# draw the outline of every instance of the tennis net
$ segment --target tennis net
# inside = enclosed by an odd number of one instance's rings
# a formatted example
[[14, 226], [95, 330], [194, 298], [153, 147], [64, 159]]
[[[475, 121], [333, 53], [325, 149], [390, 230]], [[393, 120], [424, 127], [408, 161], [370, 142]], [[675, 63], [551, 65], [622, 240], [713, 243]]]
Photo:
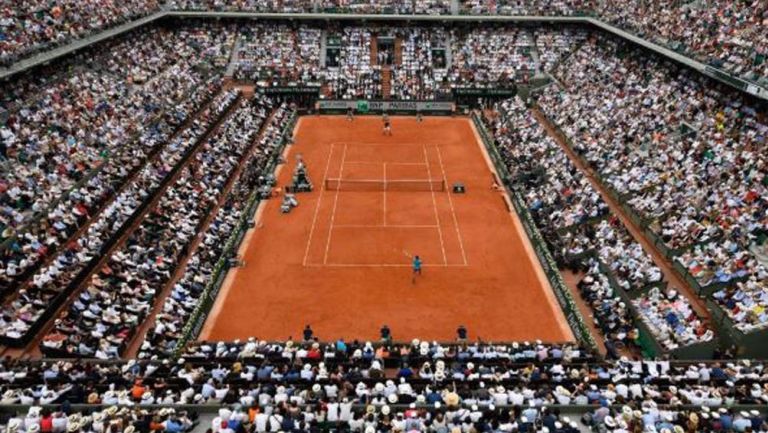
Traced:
[[364, 179], [348, 179], [330, 178], [325, 180], [324, 184], [326, 190], [333, 191], [389, 191], [438, 192], [445, 191], [446, 183], [444, 179], [420, 179], [396, 180], [392, 179], [388, 180]]

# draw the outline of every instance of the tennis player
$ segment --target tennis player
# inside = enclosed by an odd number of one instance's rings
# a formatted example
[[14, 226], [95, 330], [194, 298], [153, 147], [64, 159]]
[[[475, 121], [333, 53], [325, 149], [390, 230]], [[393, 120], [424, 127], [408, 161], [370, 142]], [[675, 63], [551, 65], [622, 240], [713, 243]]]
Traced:
[[415, 255], [413, 258], [412, 263], [413, 274], [412, 275], [412, 283], [415, 283], [416, 275], [422, 276], [422, 262], [419, 256]]
[[391, 136], [392, 135], [392, 131], [391, 122], [389, 117], [388, 114], [384, 113], [383, 116], [383, 125], [384, 123], [383, 130], [383, 135], [387, 135]]

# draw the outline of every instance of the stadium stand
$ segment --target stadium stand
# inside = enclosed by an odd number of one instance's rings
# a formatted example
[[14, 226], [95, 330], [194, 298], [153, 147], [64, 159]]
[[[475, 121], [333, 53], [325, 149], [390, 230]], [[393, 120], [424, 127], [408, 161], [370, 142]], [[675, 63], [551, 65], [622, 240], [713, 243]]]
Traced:
[[272, 112], [269, 122], [259, 140], [259, 151], [249, 156], [249, 160], [244, 165], [240, 176], [221, 205], [218, 212], [205, 233], [200, 245], [189, 260], [184, 274], [174, 286], [163, 306], [162, 313], [156, 314], [155, 325], [141, 346], [139, 358], [147, 358], [160, 356], [171, 357], [183, 346], [184, 329], [196, 313], [202, 296], [209, 295], [205, 292], [216, 267], [224, 266], [220, 263], [227, 238], [238, 235], [237, 225], [242, 223], [244, 208], [253, 200], [249, 198], [257, 187], [265, 185], [265, 179], [269, 174], [270, 165], [275, 163], [276, 151], [283, 142], [283, 134], [287, 123], [291, 118], [290, 109], [283, 104]]
[[[728, 90], [711, 87], [686, 71], [663, 65], [656, 59], [642, 56], [637, 52], [622, 59], [615, 56], [621, 46], [608, 42], [583, 45], [557, 73], [559, 81], [570, 84], [564, 90], [546, 89], [538, 103], [571, 140], [571, 145], [599, 174], [603, 182], [624, 198], [629, 208], [699, 293], [707, 296], [718, 290], [718, 299], [726, 300], [726, 290], [750, 278], [753, 289], [766, 277], [765, 266], [753, 252], [765, 240], [765, 199], [764, 152], [754, 150], [763, 146], [766, 127], [755, 110]], [[735, 304], [730, 308], [731, 315], [752, 324], [742, 329], [760, 328], [765, 321], [760, 302], [752, 302], [748, 296], [743, 304], [744, 314], [733, 315]], [[595, 101], [604, 101], [600, 115], [584, 117], [577, 113], [594, 113]], [[731, 176], [735, 171], [750, 173], [745, 176]], [[619, 127], [604, 129], [608, 123]], [[589, 96], [589, 100], [580, 98], [577, 94]], [[688, 101], [697, 101], [694, 109]]]
[[[178, 362], [76, 363], [59, 361], [28, 364], [3, 364], [4, 405], [22, 401], [29, 405], [67, 400], [71, 405], [87, 402], [98, 409], [65, 420], [82, 422], [80, 429], [116, 416], [127, 424], [181, 422], [181, 432], [195, 420], [195, 413], [210, 404], [233, 407], [216, 413], [210, 424], [214, 431], [233, 427], [220, 422], [236, 413], [247, 431], [269, 431], [288, 428], [285, 419], [294, 424], [293, 430], [314, 430], [323, 426], [355, 431], [371, 426], [396, 429], [387, 423], [416, 422], [436, 432], [444, 422], [446, 428], [487, 428], [497, 431], [521, 431], [551, 424], [554, 431], [578, 427], [579, 421], [560, 414], [570, 406], [583, 405], [591, 408], [584, 420], [612, 432], [613, 422], [631, 424], [643, 431], [670, 429], [690, 423], [694, 413], [697, 428], [743, 419], [760, 429], [765, 425], [762, 412], [747, 408], [765, 403], [765, 381], [762, 365], [751, 362], [676, 363], [667, 361], [632, 361], [624, 359], [610, 363], [596, 363], [576, 347], [532, 343], [509, 345], [443, 345], [416, 340], [402, 345], [374, 345], [368, 342], [303, 343], [270, 343], [251, 339], [241, 343], [204, 343], [190, 347]], [[35, 407], [8, 422], [27, 432], [43, 420]], [[35, 395], [29, 385], [46, 378], [49, 387]], [[164, 407], [152, 417], [142, 411], [155, 405]], [[192, 410], [187, 416], [172, 407], [179, 404]], [[70, 378], [86, 378], [90, 380], [70, 382]], [[137, 424], [135, 428], [147, 430], [146, 424]], [[745, 410], [726, 408], [738, 404]], [[79, 412], [64, 409], [66, 416]]]
[[[768, 85], [768, 10], [761, 0], [670, 2], [562, 0], [202, 0], [52, 1], [22, 0], [0, 4], [0, 72], [10, 74], [0, 84], [0, 426], [8, 433], [100, 433], [425, 432], [438, 433], [533, 432], [767, 432], [768, 372], [765, 367], [768, 316], [768, 117], [759, 90]], [[259, 229], [254, 216], [260, 203], [290, 191], [275, 183], [300, 116], [349, 113], [345, 131], [355, 130], [358, 113], [409, 114], [408, 122], [442, 110], [440, 102], [452, 107], [442, 113], [468, 119], [491, 166], [494, 185], [531, 250], [526, 251], [546, 282], [573, 338], [567, 342], [469, 340], [460, 332], [456, 341], [321, 339], [308, 332], [303, 340], [268, 341], [253, 337], [228, 342], [198, 339], [230, 269], [245, 265], [239, 251], [247, 232]], [[13, 65], [155, 14], [161, 19], [17, 73]], [[624, 38], [624, 31], [705, 64], [702, 70]], [[355, 19], [355, 14], [393, 14], [384, 21]], [[443, 172], [440, 191], [451, 201], [451, 182]], [[249, 20], [248, 12], [293, 15]], [[316, 185], [336, 191], [311, 166]], [[214, 19], [193, 12], [240, 12]], [[426, 145], [423, 162], [400, 164], [432, 167]], [[542, 16], [524, 24], [504, 18]], [[344, 21], [313, 14], [326, 13], [344, 13]], [[346, 141], [338, 173], [345, 169]], [[589, 19], [611, 26], [609, 33]]]
[[729, 71], [740, 77], [765, 84], [768, 77], [766, 66], [766, 14], [765, 5], [761, 5], [759, 1], [734, 2], [716, 0], [703, 2], [665, 2], [664, 7], [653, 7], [642, 2], [605, 2], [596, 10], [601, 19], [701, 60], [716, 67]]
[[[673, 350], [678, 347], [711, 340], [713, 335], [690, 308], [685, 298], [670, 291], [662, 303], [658, 285], [662, 279], [662, 274], [642, 247], [634, 241], [621, 224], [610, 216], [610, 210], [586, 178], [570, 161], [533, 117], [520, 100], [504, 101], [499, 108], [501, 114], [494, 129], [496, 139], [504, 159], [526, 192], [526, 202], [540, 228], [564, 258], [595, 254], [590, 277], [615, 281], [612, 285], [625, 293], [650, 291], [632, 301], [639, 319], [643, 320], [665, 349]], [[597, 320], [602, 330], [619, 329], [615, 336], [622, 342], [629, 336], [638, 334], [619, 325], [627, 319], [610, 315], [604, 324]], [[600, 293], [594, 293], [588, 299], [591, 303], [616, 303], [626, 309], [627, 300], [608, 298], [615, 292], [607, 287]], [[602, 275], [602, 270], [608, 272], [609, 276]]]
[[39, 0], [22, 0], [17, 2], [3, 4], [0, 16], [0, 66], [7, 66], [20, 59], [35, 53], [51, 48], [116, 25], [151, 13], [159, 9], [161, 3], [156, 0], [102, 1], [89, 0], [48, 2]]

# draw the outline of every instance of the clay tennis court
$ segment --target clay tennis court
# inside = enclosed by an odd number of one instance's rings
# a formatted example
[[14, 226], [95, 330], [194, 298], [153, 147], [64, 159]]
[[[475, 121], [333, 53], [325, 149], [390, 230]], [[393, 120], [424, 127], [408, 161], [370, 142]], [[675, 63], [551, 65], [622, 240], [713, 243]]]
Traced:
[[[464, 323], [472, 339], [518, 341], [539, 339], [552, 342], [573, 341], [572, 334], [515, 214], [510, 212], [502, 193], [492, 189], [493, 173], [469, 118], [425, 117], [421, 124], [411, 117], [393, 117], [393, 136], [383, 136], [381, 117], [365, 116], [350, 122], [343, 116], [309, 116], [299, 119], [294, 144], [287, 149], [286, 163], [278, 173], [279, 186], [289, 185], [298, 155], [304, 160], [316, 190], [297, 195], [300, 205], [287, 214], [280, 213], [280, 199], [265, 201], [257, 213], [256, 227], [248, 233], [239, 253], [246, 265], [231, 270], [200, 336], [201, 340], [233, 340], [253, 336], [269, 340], [298, 338], [307, 323], [321, 339], [351, 338], [376, 339], [381, 325], [388, 324], [397, 340], [421, 339], [453, 340], [457, 326]], [[411, 257], [419, 254], [424, 264], [423, 275], [412, 280]], [[456, 182], [466, 184], [467, 194], [451, 194], [450, 187]]]

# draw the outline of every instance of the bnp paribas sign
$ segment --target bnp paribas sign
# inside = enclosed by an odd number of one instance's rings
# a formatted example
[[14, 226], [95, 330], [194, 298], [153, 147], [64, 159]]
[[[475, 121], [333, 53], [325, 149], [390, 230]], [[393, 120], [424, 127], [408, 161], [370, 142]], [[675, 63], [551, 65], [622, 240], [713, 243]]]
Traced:
[[433, 101], [393, 101], [371, 100], [322, 100], [318, 102], [319, 109], [324, 110], [344, 110], [353, 109], [360, 113], [377, 112], [384, 112], [388, 111], [395, 112], [412, 112], [423, 111], [434, 112], [438, 111], [451, 112], [454, 108], [453, 102]]

